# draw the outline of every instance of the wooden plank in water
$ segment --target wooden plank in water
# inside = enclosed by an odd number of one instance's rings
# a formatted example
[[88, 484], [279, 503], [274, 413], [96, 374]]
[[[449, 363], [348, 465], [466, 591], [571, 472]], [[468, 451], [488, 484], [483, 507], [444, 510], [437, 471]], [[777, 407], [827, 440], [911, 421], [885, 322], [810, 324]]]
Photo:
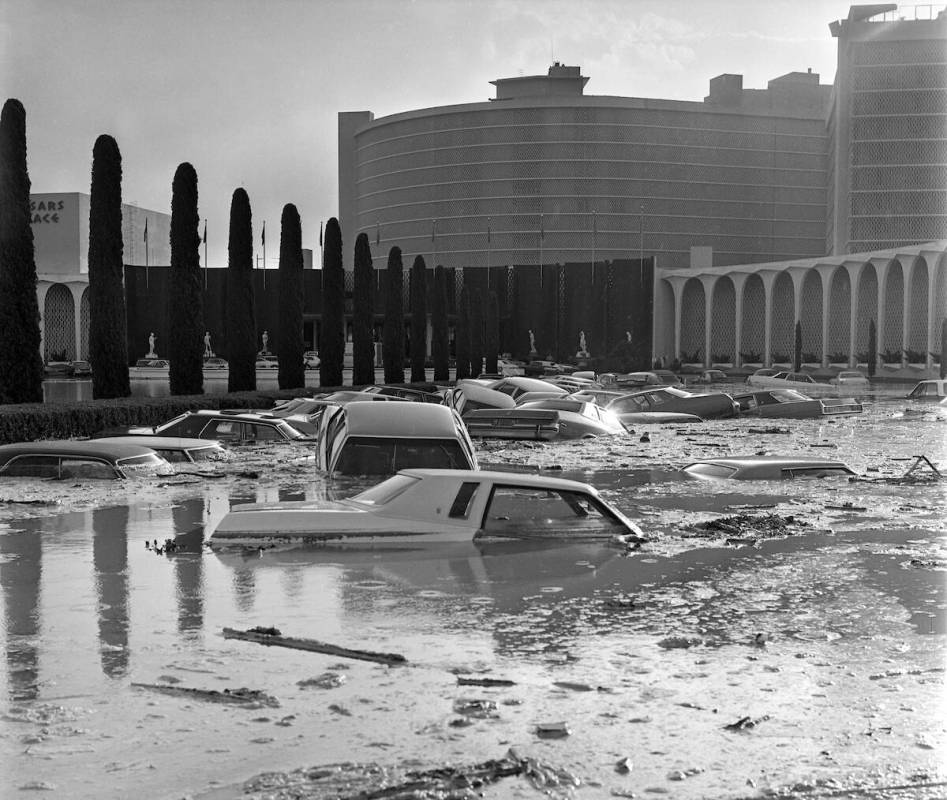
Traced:
[[265, 633], [251, 630], [243, 631], [230, 628], [223, 628], [223, 637], [253, 642], [267, 646], [276, 646], [322, 653], [334, 656], [394, 665], [406, 664], [407, 660], [403, 655], [391, 653], [382, 653], [345, 648], [331, 644], [309, 639], [290, 637], [272, 633]]

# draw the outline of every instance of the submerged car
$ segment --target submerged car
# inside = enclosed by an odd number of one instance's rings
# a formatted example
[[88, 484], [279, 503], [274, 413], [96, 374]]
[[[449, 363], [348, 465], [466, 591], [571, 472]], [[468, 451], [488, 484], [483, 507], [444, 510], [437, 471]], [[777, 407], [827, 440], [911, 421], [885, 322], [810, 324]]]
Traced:
[[102, 443], [133, 444], [147, 447], [153, 450], [170, 463], [192, 463], [228, 460], [233, 455], [217, 441], [203, 439], [166, 436], [128, 435], [104, 437], [94, 440]]
[[721, 370], [717, 369], [704, 369], [697, 377], [693, 379], [693, 383], [698, 384], [725, 383], [729, 381], [727, 374]]
[[391, 475], [401, 469], [422, 467], [476, 470], [479, 465], [467, 430], [458, 413], [447, 406], [407, 402], [385, 403], [362, 401], [327, 407], [322, 417], [316, 451], [316, 466], [325, 472], [346, 475]]
[[830, 379], [829, 383], [836, 386], [857, 391], [867, 391], [870, 387], [869, 378], [857, 370], [844, 370], [839, 372], [836, 376]]
[[852, 399], [826, 398], [811, 398], [797, 391], [789, 389], [772, 389], [736, 394], [732, 398], [738, 403], [741, 415], [777, 418], [813, 418], [863, 413], [863, 404]]
[[640, 540], [642, 530], [619, 511], [603, 500], [592, 486], [575, 481], [527, 474], [472, 470], [407, 469], [349, 499], [337, 501], [297, 501], [236, 505], [223, 517], [210, 538], [210, 547], [253, 546], [281, 543], [331, 543], [346, 547], [391, 545], [399, 542], [417, 546], [488, 540], [559, 540], [563, 542]]
[[71, 362], [71, 375], [74, 377], [83, 377], [81, 378], [91, 377], [92, 373], [92, 368], [90, 362], [86, 360], [76, 360]]
[[0, 477], [25, 477], [68, 480], [101, 479], [120, 479], [137, 476], [158, 475], [169, 475], [174, 471], [169, 463], [152, 449], [143, 445], [121, 443], [99, 440], [77, 441], [68, 440], [17, 443], [0, 446]]
[[559, 422], [557, 438], [589, 438], [604, 435], [628, 433], [616, 413], [600, 407], [593, 402], [571, 399], [566, 397], [531, 401], [518, 405], [517, 409], [528, 411], [541, 410], [557, 412]]
[[617, 414], [624, 424], [629, 424], [630, 419], [626, 419], [624, 415], [644, 412], [673, 412], [691, 415], [706, 419], [736, 416], [739, 408], [730, 395], [720, 392], [696, 394], [673, 387], [664, 387], [628, 394], [611, 401], [605, 408]]
[[218, 440], [222, 442], [243, 444], [266, 441], [293, 441], [305, 438], [304, 434], [283, 420], [267, 414], [227, 411], [200, 410], [186, 412], [164, 423], [154, 426], [136, 426], [122, 432], [114, 431], [100, 433], [97, 438], [114, 435], [155, 435]]
[[839, 387], [828, 383], [820, 383], [807, 373], [801, 372], [784, 371], [769, 375], [762, 375], [755, 373], [746, 380], [749, 385], [758, 388], [785, 388], [796, 389], [810, 396], [817, 396], [827, 394], [838, 394]]
[[939, 379], [919, 381], [908, 394], [905, 399], [920, 401], [938, 401], [942, 398], [947, 397], [947, 380]]
[[841, 461], [804, 457], [773, 455], [752, 455], [750, 456], [708, 459], [693, 462], [684, 467], [682, 471], [689, 477], [704, 479], [774, 480], [779, 479], [844, 477], [857, 474]]

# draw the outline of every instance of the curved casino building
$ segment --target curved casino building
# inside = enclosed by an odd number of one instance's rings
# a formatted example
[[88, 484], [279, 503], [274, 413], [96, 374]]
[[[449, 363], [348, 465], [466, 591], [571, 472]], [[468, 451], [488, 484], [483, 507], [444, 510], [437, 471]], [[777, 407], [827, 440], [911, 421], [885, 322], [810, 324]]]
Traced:
[[707, 266], [813, 257], [824, 254], [826, 222], [827, 113], [831, 89], [812, 72], [791, 73], [770, 81], [766, 89], [743, 89], [741, 75], [721, 75], [711, 80], [709, 94], [700, 102], [589, 95], [579, 67], [555, 63], [545, 75], [495, 79], [496, 97], [490, 101], [409, 111], [377, 119], [368, 111], [339, 113], [340, 222], [349, 242], [361, 231], [369, 234], [377, 267], [383, 267], [389, 247], [400, 245], [407, 263], [418, 253], [431, 263], [454, 268], [583, 262], [655, 256], [660, 267], [689, 267], [693, 258]]

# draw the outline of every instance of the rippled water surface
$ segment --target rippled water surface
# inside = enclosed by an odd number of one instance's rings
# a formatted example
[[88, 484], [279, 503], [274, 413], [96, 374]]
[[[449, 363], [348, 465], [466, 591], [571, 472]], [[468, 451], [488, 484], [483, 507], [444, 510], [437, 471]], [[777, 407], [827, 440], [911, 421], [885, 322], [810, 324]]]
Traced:
[[[345, 496], [362, 487], [360, 481], [323, 481], [304, 448], [252, 447], [206, 473], [120, 486], [7, 483], [0, 485], [0, 581], [5, 667], [0, 673], [0, 795], [87, 798], [243, 797], [242, 781], [260, 773], [347, 761], [434, 766], [501, 758], [511, 746], [578, 777], [580, 786], [555, 790], [566, 797], [754, 797], [777, 791], [800, 796], [939, 797], [946, 781], [947, 482], [898, 482], [918, 454], [947, 469], [947, 413], [933, 408], [906, 417], [903, 403], [879, 402], [860, 417], [833, 423], [722, 421], [693, 426], [642, 428], [629, 437], [549, 444], [492, 444], [481, 447], [482, 463], [588, 480], [639, 522], [652, 541], [628, 555], [602, 546], [521, 547], [349, 555], [302, 549], [282, 552], [154, 554], [145, 542], [210, 531], [232, 502], [254, 499]], [[760, 451], [824, 455], [847, 461], [865, 481], [684, 482], [676, 470], [695, 457]], [[283, 634], [406, 657], [406, 665], [391, 666], [223, 638], [223, 628], [278, 627]], [[724, 535], [709, 537], [699, 523], [740, 512], [791, 515], [800, 523], [791, 536], [727, 544]], [[251, 709], [169, 689], [259, 690], [279, 703]], [[486, 790], [488, 797], [540, 796], [522, 779], [510, 778]], [[511, 680], [501, 687], [459, 685], [458, 676]], [[570, 735], [545, 739], [536, 730], [544, 723], [563, 723]]]

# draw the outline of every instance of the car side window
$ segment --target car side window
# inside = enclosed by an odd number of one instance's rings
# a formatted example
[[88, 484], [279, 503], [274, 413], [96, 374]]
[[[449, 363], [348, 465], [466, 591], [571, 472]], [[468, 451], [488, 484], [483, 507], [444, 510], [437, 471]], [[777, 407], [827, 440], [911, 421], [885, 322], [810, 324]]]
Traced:
[[74, 458], [62, 458], [60, 465], [60, 479], [112, 479], [116, 477], [115, 469], [110, 465], [102, 461]]
[[6, 477], [18, 477], [59, 478], [59, 456], [33, 455], [23, 455], [11, 459], [2, 470], [2, 474]]
[[471, 502], [480, 484], [475, 482], [463, 482], [453, 502], [449, 513], [449, 517], [454, 518], [468, 518]]
[[251, 438], [257, 441], [267, 441], [278, 440], [282, 438], [280, 432], [273, 426], [262, 424], [251, 423], [247, 425]]
[[202, 430], [202, 438], [212, 438], [231, 441], [239, 441], [241, 433], [241, 425], [233, 420], [214, 420]]

